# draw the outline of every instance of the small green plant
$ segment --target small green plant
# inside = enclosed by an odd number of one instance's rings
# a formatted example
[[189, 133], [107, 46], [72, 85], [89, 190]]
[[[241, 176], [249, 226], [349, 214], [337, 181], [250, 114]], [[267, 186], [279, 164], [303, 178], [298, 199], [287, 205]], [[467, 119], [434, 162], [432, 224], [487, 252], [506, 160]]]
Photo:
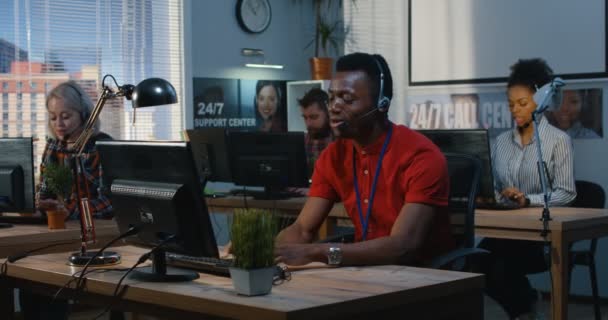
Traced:
[[236, 209], [234, 213], [231, 229], [232, 250], [234, 257], [234, 267], [245, 269], [254, 269], [268, 267], [274, 265], [274, 239], [277, 232], [278, 224], [276, 216], [267, 210], [257, 209]]
[[44, 168], [43, 175], [47, 187], [50, 192], [56, 195], [58, 201], [63, 205], [67, 196], [71, 193], [72, 187], [73, 178], [71, 169], [69, 167], [61, 165], [54, 163], [50, 163]]
[[[313, 38], [310, 41], [305, 48], [307, 48], [314, 44], [314, 57], [326, 57], [330, 54], [328, 49], [332, 48], [334, 52], [338, 52], [340, 42], [352, 40], [347, 38], [350, 28], [346, 26], [343, 20], [339, 17], [330, 17], [323, 12], [331, 12], [332, 8], [332, 0], [313, 0], [313, 6], [315, 21], [315, 26]], [[338, 6], [342, 6], [342, 0], [338, 1]], [[356, 5], [356, 0], [351, 0], [352, 4]], [[322, 5], [324, 1], [326, 5]]]

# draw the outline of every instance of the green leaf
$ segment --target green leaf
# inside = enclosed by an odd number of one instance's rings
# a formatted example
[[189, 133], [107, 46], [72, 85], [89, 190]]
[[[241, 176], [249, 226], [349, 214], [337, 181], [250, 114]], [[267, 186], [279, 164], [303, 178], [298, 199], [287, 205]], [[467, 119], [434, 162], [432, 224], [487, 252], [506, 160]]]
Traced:
[[278, 228], [278, 220], [275, 215], [269, 211], [260, 209], [236, 209], [232, 218], [231, 233], [232, 251], [235, 257], [234, 262], [234, 266], [238, 268], [249, 269], [261, 268], [274, 265], [274, 243]]
[[50, 192], [57, 196], [57, 198], [60, 202], [64, 202], [64, 199], [72, 192], [73, 178], [73, 174], [72, 169], [68, 167], [60, 164], [54, 163], [47, 164], [42, 173], [47, 187]]

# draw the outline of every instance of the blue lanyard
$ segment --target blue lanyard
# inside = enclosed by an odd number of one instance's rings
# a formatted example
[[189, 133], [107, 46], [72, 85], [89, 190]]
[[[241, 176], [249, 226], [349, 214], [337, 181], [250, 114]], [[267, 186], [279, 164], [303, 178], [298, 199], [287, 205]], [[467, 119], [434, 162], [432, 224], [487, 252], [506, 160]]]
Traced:
[[360, 192], [358, 186], [357, 174], [356, 165], [356, 151], [353, 146], [353, 166], [354, 186], [356, 194], [357, 207], [362, 227], [362, 240], [366, 240], [369, 219], [371, 215], [378, 177], [380, 172], [382, 161], [392, 134], [392, 124], [389, 124], [389, 129], [382, 148], [381, 151], [373, 179], [370, 197], [368, 201], [368, 206], [367, 213], [364, 219], [361, 206], [361, 199]]

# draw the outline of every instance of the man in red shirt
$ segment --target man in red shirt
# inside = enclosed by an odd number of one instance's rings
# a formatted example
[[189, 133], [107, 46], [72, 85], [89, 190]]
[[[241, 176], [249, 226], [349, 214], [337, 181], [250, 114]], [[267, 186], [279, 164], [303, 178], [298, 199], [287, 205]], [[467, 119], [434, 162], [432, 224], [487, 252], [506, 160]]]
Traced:
[[[317, 261], [337, 265], [368, 265], [391, 264], [425, 265], [433, 258], [453, 248], [447, 209], [449, 189], [449, 178], [445, 158], [436, 146], [424, 136], [401, 125], [395, 125], [388, 120], [387, 113], [392, 95], [392, 78], [387, 64], [382, 56], [359, 53], [342, 56], [336, 63], [337, 72], [331, 81], [329, 109], [331, 130], [338, 139], [323, 151], [316, 163], [308, 198], [297, 220], [278, 235], [275, 253], [277, 261], [292, 265], [299, 265]], [[355, 244], [322, 243], [311, 243], [320, 226], [336, 201], [343, 203], [355, 228]]]

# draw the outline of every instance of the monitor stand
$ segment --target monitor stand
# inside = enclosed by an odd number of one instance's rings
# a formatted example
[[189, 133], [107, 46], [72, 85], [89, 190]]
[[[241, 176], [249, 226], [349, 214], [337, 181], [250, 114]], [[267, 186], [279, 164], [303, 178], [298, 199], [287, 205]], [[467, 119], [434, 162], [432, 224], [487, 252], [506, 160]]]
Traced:
[[149, 282], [178, 282], [191, 281], [199, 278], [199, 273], [189, 270], [167, 267], [166, 260], [166, 252], [164, 249], [158, 248], [152, 256], [152, 266], [140, 268], [133, 270], [130, 277], [132, 279]]

